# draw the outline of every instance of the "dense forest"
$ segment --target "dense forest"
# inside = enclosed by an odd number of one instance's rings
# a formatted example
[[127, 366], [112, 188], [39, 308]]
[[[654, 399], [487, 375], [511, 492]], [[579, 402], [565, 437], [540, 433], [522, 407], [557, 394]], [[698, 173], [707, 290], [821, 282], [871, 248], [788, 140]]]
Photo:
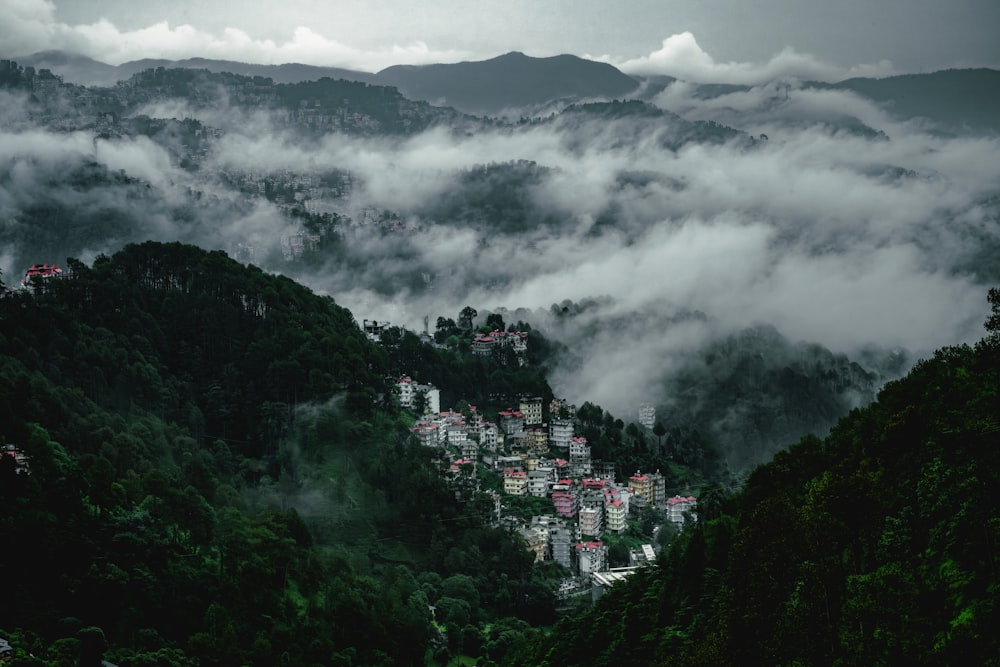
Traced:
[[881, 665], [998, 664], [998, 585], [1000, 513], [994, 490], [1000, 481], [1000, 290], [990, 290], [993, 313], [986, 324], [990, 334], [977, 345], [949, 347], [918, 363], [905, 378], [889, 383], [870, 406], [852, 411], [823, 439], [809, 436], [754, 471], [739, 494], [699, 503], [699, 523], [672, 542], [656, 563], [615, 588], [585, 614], [561, 620], [554, 630], [518, 658], [521, 664], [554, 665], [633, 663], [676, 665]]
[[4, 440], [26, 456], [29, 468], [20, 470], [13, 456], [0, 456], [0, 576], [7, 583], [0, 608], [0, 635], [14, 645], [18, 664], [51, 665], [93, 664], [100, 654], [119, 665], [193, 665], [424, 664], [425, 656], [464, 651], [501, 660], [513, 636], [554, 620], [552, 591], [560, 573], [536, 565], [517, 539], [482, 520], [490, 508], [446, 485], [436, 452], [410, 445], [407, 418], [394, 403], [386, 380], [396, 358], [365, 338], [349, 312], [291, 281], [190, 246], [149, 242], [98, 258], [91, 267], [70, 259], [65, 277], [34, 281], [27, 289], [6, 290], [0, 301], [0, 408]]

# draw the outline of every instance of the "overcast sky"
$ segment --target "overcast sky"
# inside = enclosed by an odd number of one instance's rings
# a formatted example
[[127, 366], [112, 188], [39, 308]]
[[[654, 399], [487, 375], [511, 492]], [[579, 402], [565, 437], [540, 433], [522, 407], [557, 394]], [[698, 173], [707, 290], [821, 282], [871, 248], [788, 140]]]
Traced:
[[392, 64], [480, 60], [517, 49], [535, 57], [567, 53], [604, 60], [633, 73], [660, 73], [714, 80], [751, 81], [764, 73], [818, 76], [831, 79], [852, 75], [877, 75], [971, 66], [1000, 67], [1000, 3], [996, 0], [837, 0], [627, 0], [618, 4], [602, 0], [369, 0], [253, 0], [204, 2], [197, 0], [0, 0], [0, 52], [11, 57], [48, 49], [73, 50], [112, 64], [145, 57], [181, 58], [198, 56], [267, 63], [300, 62], [375, 71]]

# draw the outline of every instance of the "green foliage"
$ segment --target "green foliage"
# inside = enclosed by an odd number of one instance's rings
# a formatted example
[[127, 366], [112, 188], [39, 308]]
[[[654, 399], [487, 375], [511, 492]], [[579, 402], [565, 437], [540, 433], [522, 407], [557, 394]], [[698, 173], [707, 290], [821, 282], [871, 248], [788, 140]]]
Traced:
[[453, 599], [458, 641], [471, 647], [481, 643], [473, 630], [462, 640], [462, 627], [513, 614], [543, 622], [552, 616], [552, 587], [541, 584], [522, 545], [508, 533], [484, 527], [475, 496], [461, 505], [441, 477], [432, 451], [408, 446], [405, 421], [383, 400], [389, 357], [366, 340], [348, 311], [292, 282], [188, 245], [145, 243], [96, 260], [91, 268], [71, 259], [72, 274], [36, 292], [17, 292], [0, 297], [0, 409], [6, 438], [30, 458], [30, 474], [17, 473], [11, 456], [0, 457], [0, 534], [5, 535], [0, 577], [9, 582], [0, 611], [0, 627], [30, 629], [11, 638], [49, 664], [96, 664], [100, 656], [123, 665], [342, 664], [422, 664], [433, 635], [427, 594], [412, 574], [426, 567], [440, 570], [435, 599]]
[[[716, 486], [699, 493], [699, 522], [674, 538], [655, 568], [639, 572], [604, 596], [587, 613], [561, 621], [551, 633], [518, 658], [518, 664], [587, 664], [610, 661], [673, 664], [995, 664], [1000, 648], [994, 628], [1000, 619], [996, 605], [1000, 512], [991, 492], [1000, 482], [1000, 451], [996, 446], [1000, 417], [1000, 350], [993, 335], [975, 347], [947, 347], [916, 366], [906, 378], [887, 384], [876, 402], [843, 418], [824, 441], [811, 435], [754, 471], [739, 495], [728, 497]], [[594, 424], [600, 411], [588, 405], [583, 417]]]

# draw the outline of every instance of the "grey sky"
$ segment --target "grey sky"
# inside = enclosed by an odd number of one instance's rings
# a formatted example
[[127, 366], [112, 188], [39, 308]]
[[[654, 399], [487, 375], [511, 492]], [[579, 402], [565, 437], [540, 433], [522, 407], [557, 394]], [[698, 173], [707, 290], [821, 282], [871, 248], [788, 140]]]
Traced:
[[[0, 50], [9, 56], [53, 48], [76, 50], [112, 63], [139, 58], [201, 56], [263, 62], [302, 62], [375, 70], [396, 63], [416, 63], [484, 59], [515, 49], [537, 56], [568, 53], [599, 58], [631, 70], [686, 74], [685, 67], [697, 62], [696, 72], [714, 72], [707, 78], [726, 79], [729, 71], [743, 72], [774, 65], [775, 56], [789, 68], [788, 63], [821, 63], [830, 68], [830, 76], [925, 71], [960, 66], [1000, 66], [1000, 42], [995, 35], [1000, 23], [1000, 4], [995, 0], [838, 0], [633, 0], [617, 4], [601, 0], [436, 0], [417, 3], [410, 0], [309, 0], [214, 2], [195, 0], [0, 0], [8, 19], [0, 29]], [[682, 39], [665, 44], [666, 39], [687, 33]]]

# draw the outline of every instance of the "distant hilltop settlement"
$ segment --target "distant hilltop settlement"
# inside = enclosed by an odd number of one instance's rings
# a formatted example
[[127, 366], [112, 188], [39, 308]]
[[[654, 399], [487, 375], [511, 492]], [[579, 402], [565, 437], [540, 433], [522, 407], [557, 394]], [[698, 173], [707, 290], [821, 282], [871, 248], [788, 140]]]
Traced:
[[20, 286], [25, 289], [38, 285], [40, 281], [44, 281], [49, 279], [63, 277], [65, 273], [58, 265], [45, 263], [41, 264], [34, 264], [29, 267], [25, 273], [21, 281]]

